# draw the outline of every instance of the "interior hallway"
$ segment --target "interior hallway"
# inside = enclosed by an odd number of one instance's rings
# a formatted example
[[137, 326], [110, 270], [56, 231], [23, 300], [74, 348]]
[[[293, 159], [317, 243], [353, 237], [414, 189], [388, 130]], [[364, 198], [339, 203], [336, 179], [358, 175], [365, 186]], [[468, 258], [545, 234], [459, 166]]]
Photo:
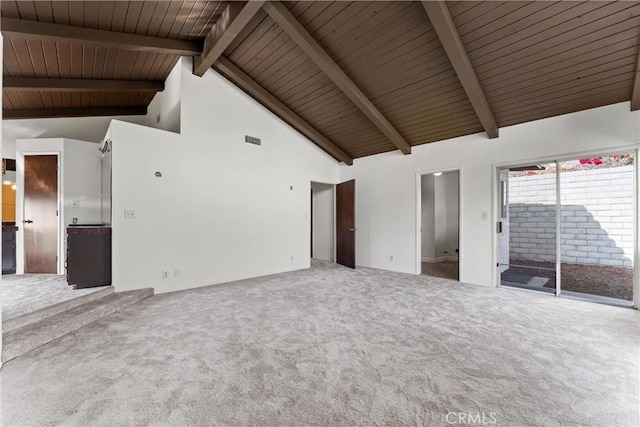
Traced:
[[314, 268], [227, 284], [157, 295], [6, 363], [0, 373], [2, 425], [360, 425], [443, 424], [448, 413], [492, 414], [500, 425], [638, 425], [638, 389], [639, 315], [636, 311], [518, 291], [455, 283], [441, 279], [363, 268], [353, 270], [315, 261]]

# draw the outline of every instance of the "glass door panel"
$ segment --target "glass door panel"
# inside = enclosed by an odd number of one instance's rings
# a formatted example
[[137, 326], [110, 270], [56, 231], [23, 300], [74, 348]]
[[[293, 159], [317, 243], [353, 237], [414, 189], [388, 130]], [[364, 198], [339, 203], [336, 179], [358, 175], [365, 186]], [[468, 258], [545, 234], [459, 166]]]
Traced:
[[633, 297], [634, 251], [634, 170], [635, 164], [634, 153], [621, 153], [616, 155], [576, 159], [560, 163], [560, 186], [561, 204], [560, 208], [561, 228], [561, 292], [566, 295], [591, 296], [604, 302], [609, 299], [632, 301]]
[[557, 229], [556, 221], [557, 205], [556, 178], [556, 162], [519, 167], [506, 168], [499, 171], [500, 177], [500, 217], [499, 230], [500, 260], [498, 264], [500, 275], [500, 285], [533, 290], [550, 293], [556, 293]]

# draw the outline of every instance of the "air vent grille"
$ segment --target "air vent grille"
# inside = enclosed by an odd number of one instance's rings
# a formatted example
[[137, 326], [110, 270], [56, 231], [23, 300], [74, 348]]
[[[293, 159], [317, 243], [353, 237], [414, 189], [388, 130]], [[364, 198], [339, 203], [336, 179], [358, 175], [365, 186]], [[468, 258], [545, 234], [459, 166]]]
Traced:
[[261, 139], [259, 138], [247, 135], [245, 135], [245, 142], [248, 143], [255, 145], [261, 146]]

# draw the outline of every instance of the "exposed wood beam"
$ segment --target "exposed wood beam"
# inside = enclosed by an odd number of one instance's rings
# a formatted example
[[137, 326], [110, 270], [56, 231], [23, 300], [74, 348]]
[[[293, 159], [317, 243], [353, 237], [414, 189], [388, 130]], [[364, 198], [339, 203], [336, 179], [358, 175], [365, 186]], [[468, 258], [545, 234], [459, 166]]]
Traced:
[[262, 7], [269, 15], [310, 58], [343, 92], [371, 121], [396, 147], [406, 154], [411, 154], [411, 146], [346, 74], [297, 20], [281, 2], [266, 2]]
[[43, 40], [55, 42], [78, 44], [117, 48], [139, 51], [146, 51], [167, 54], [193, 56], [201, 54], [201, 47], [197, 42], [161, 38], [123, 33], [80, 27], [24, 20], [2, 17], [1, 22], [1, 30], [4, 37], [31, 40]]
[[631, 103], [631, 111], [640, 110], [640, 54], [639, 52], [637, 62], [633, 88], [632, 92]]
[[221, 56], [214, 65], [214, 67], [244, 91], [261, 103], [312, 141], [336, 159], [349, 165], [353, 165], [353, 159], [339, 147], [327, 138], [288, 107], [227, 59]]
[[33, 78], [13, 77], [3, 76], [3, 89], [9, 91], [23, 91], [27, 90], [34, 91], [65, 92], [156, 92], [164, 90], [164, 81], [151, 81], [141, 80], [137, 81], [129, 80], [69, 79], [41, 78]]
[[249, 22], [235, 38], [232, 43], [228, 46], [224, 53], [227, 58], [230, 53], [234, 51], [239, 45], [243, 43], [246, 38], [251, 34], [264, 19], [268, 16], [264, 10], [265, 9], [260, 9], [253, 17]]
[[3, 109], [2, 116], [3, 120], [20, 119], [53, 118], [76, 117], [111, 116], [147, 115], [147, 107], [106, 107], [104, 108], [81, 108], [59, 109], [17, 109], [11, 110]]
[[444, 1], [429, 1], [423, 0], [422, 4], [438, 36], [461, 83], [477, 115], [489, 138], [496, 138], [500, 135], [497, 123], [462, 42]]
[[245, 2], [230, 2], [214, 26], [206, 37], [205, 40], [202, 54], [194, 59], [194, 75], [202, 76], [216, 61], [261, 8], [265, 0], [257, 0]]

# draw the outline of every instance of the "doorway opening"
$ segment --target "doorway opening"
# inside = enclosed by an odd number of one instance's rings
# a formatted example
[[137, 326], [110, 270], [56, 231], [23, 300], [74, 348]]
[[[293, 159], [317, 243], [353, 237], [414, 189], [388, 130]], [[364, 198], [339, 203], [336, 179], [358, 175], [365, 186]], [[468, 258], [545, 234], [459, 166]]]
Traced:
[[16, 234], [17, 230], [16, 223], [16, 192], [17, 188], [16, 171], [16, 163], [15, 159], [3, 159], [2, 182], [2, 275], [15, 274], [17, 266], [16, 259]]
[[499, 189], [498, 236], [499, 255], [498, 269], [499, 285], [537, 291], [623, 306], [632, 306], [634, 293], [635, 221], [635, 152], [601, 156], [578, 158], [517, 167], [505, 167], [498, 170]]
[[460, 274], [459, 251], [460, 231], [460, 187], [459, 170], [453, 170], [424, 174], [420, 176], [419, 204], [420, 208], [420, 232], [418, 236], [419, 243], [420, 265], [420, 274], [455, 280], [459, 280]]
[[311, 182], [311, 258], [318, 260], [333, 262], [335, 261], [335, 185]]

